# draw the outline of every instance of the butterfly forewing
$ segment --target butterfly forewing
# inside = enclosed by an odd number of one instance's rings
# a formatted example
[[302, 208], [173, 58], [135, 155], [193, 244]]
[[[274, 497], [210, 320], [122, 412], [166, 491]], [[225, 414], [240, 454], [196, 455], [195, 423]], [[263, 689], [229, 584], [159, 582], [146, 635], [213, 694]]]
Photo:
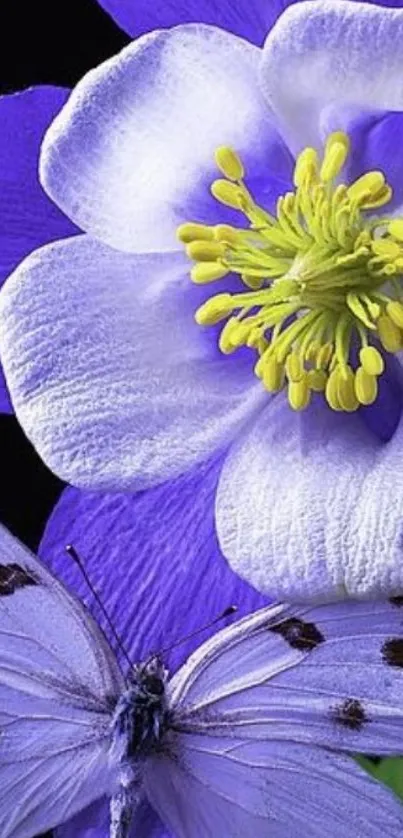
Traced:
[[[370, 838], [401, 835], [403, 827], [403, 806], [390, 792], [373, 781], [340, 750], [390, 754], [403, 752], [403, 668], [398, 663], [403, 614], [396, 603], [348, 603], [314, 608], [281, 606], [263, 610], [222, 631], [196, 651], [170, 684], [171, 728], [162, 753], [148, 762], [144, 779], [151, 801], [179, 838], [206, 838], [215, 834], [214, 819], [223, 824], [221, 834], [227, 838], [275, 836], [297, 838], [306, 834], [319, 838], [325, 835]], [[176, 792], [168, 795], [170, 785]]]
[[0, 526], [0, 838], [28, 838], [60, 823], [94, 799], [110, 791], [114, 784], [116, 771], [107, 760], [110, 743], [110, 723], [113, 706], [124, 684], [112, 652], [99, 629], [81, 604], [14, 538]]
[[172, 680], [171, 685], [175, 722], [180, 729], [203, 730], [220, 733], [224, 728], [248, 737], [282, 738], [350, 751], [390, 755], [403, 752], [403, 609], [391, 602], [347, 602], [314, 608], [288, 606], [265, 609], [239, 622], [234, 632], [226, 629], [198, 650]]
[[122, 679], [114, 656], [102, 633], [88, 612], [47, 569], [44, 565], [4, 528], [0, 526], [0, 631], [3, 638], [2, 648], [20, 649], [21, 656], [46, 673], [50, 671], [52, 679], [58, 672], [67, 689], [78, 684], [96, 699], [99, 704], [121, 691]]

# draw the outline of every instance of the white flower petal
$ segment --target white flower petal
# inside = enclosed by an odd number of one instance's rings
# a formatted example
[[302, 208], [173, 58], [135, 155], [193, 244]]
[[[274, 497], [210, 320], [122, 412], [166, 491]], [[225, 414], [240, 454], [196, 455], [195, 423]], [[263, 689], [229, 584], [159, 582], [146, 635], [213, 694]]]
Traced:
[[261, 69], [261, 83], [268, 102], [276, 115], [286, 141], [294, 153], [307, 145], [317, 146], [321, 138], [320, 124], [322, 110], [329, 105], [342, 108], [351, 106], [366, 110], [403, 110], [403, 10], [344, 0], [307, 0], [289, 7], [280, 18], [266, 40]]
[[304, 414], [297, 415], [291, 411], [284, 397], [280, 396], [272, 401], [231, 449], [223, 468], [217, 494], [216, 520], [220, 545], [233, 570], [259, 590], [273, 597], [296, 601], [389, 596], [403, 591], [403, 473], [401, 468], [403, 441], [403, 421], [388, 444], [383, 443], [368, 431], [358, 415], [335, 414], [318, 398]]
[[187, 259], [181, 254], [153, 254], [134, 256], [119, 253], [83, 235], [45, 247], [30, 256], [7, 281], [0, 294], [0, 352], [14, 407], [21, 425], [48, 466], [65, 480], [82, 487], [136, 489], [160, 482], [208, 456], [217, 447], [227, 443], [264, 398], [260, 383], [255, 379], [250, 358], [226, 358], [218, 352], [213, 334], [196, 326], [193, 315], [201, 294], [187, 278]]
[[214, 27], [192, 24], [145, 35], [134, 42], [119, 54], [86, 75], [46, 135], [42, 151], [41, 176], [45, 189], [58, 205], [84, 230], [113, 246], [131, 252], [176, 248], [175, 233], [177, 225], [189, 219], [203, 221], [209, 207], [215, 206], [207, 186], [218, 173], [213, 162], [213, 150], [221, 144], [232, 144], [248, 160], [257, 157], [266, 168], [270, 149], [281, 141], [271, 125], [269, 110], [259, 89], [257, 79], [261, 50], [237, 37]]

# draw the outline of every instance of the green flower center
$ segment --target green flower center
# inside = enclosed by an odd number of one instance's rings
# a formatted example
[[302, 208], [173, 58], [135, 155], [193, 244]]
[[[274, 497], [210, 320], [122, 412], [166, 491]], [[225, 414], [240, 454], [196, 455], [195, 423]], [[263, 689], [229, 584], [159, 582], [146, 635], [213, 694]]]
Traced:
[[[214, 181], [210, 190], [218, 201], [240, 211], [248, 222], [245, 226], [184, 224], [178, 228], [178, 237], [186, 246], [187, 255], [196, 263], [190, 271], [191, 278], [196, 284], [218, 281], [232, 271], [239, 275], [244, 289], [235, 294], [223, 293], [213, 296], [198, 309], [195, 315], [196, 322], [203, 326], [225, 321], [219, 339], [220, 350], [226, 355], [245, 345], [257, 352], [255, 372], [270, 393], [287, 387], [290, 406], [297, 411], [308, 406], [313, 391], [323, 391], [331, 409], [351, 411], [375, 401], [384, 364], [380, 348], [395, 354], [403, 347], [403, 309], [401, 279], [403, 272], [403, 219], [368, 216], [368, 211], [373, 211], [389, 202], [393, 192], [381, 171], [369, 171], [349, 186], [336, 181], [349, 153], [349, 138], [344, 132], [335, 132], [328, 137], [321, 163], [315, 148], [305, 148], [297, 159], [294, 172], [295, 191], [278, 198], [276, 217], [258, 206], [244, 184], [244, 168], [236, 152], [226, 146], [218, 148], [214, 158], [225, 178]], [[359, 363], [353, 369], [352, 346], [358, 351]]]

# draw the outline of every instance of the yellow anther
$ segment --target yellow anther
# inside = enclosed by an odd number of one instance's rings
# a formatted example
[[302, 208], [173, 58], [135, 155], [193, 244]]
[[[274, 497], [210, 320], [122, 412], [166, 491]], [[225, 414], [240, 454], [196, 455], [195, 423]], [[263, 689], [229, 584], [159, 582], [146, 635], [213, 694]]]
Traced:
[[251, 289], [256, 290], [261, 289], [264, 284], [264, 277], [257, 277], [244, 273], [241, 277], [246, 286]]
[[346, 302], [348, 306], [351, 311], [359, 321], [363, 323], [368, 329], [375, 330], [375, 324], [371, 320], [368, 311], [358, 295], [353, 292], [347, 294]]
[[189, 257], [194, 260], [204, 262], [212, 262], [216, 259], [220, 259], [224, 257], [226, 252], [226, 246], [216, 241], [208, 241], [198, 240], [190, 242], [186, 247], [186, 252]]
[[218, 241], [230, 244], [236, 244], [239, 240], [239, 231], [235, 228], [229, 225], [221, 224], [217, 225], [213, 228], [214, 234], [214, 239]]
[[300, 187], [307, 183], [308, 184], [314, 183], [317, 179], [318, 175], [318, 156], [317, 151], [313, 148], [307, 147], [298, 155], [294, 171], [293, 180], [296, 187]]
[[246, 345], [251, 348], [259, 349], [263, 341], [267, 346], [267, 342], [262, 337], [261, 330], [258, 328], [251, 328], [247, 337], [246, 341]]
[[195, 314], [195, 320], [200, 325], [214, 325], [229, 315], [232, 310], [233, 306], [232, 298], [230, 294], [223, 293], [216, 295], [208, 300], [198, 308]]
[[385, 184], [383, 188], [379, 192], [371, 198], [362, 202], [360, 207], [365, 210], [379, 208], [390, 202], [393, 195], [393, 190], [389, 185]]
[[340, 172], [345, 162], [349, 152], [350, 145], [348, 136], [342, 132], [333, 132], [326, 141], [324, 159], [320, 171], [320, 178], [322, 182], [326, 183], [334, 179]]
[[358, 408], [359, 404], [355, 391], [355, 376], [351, 367], [347, 366], [343, 371], [336, 367], [335, 373], [337, 384], [337, 393], [338, 401], [342, 409], [347, 412], [353, 412]]
[[308, 385], [310, 389], [316, 392], [321, 392], [325, 390], [327, 379], [326, 373], [322, 370], [310, 369], [307, 375]]
[[382, 172], [377, 170], [373, 170], [364, 174], [353, 183], [348, 189], [347, 193], [349, 198], [354, 202], [367, 204], [367, 202], [378, 197], [385, 185], [385, 178]]
[[374, 322], [378, 319], [381, 313], [381, 308], [379, 304], [373, 302], [370, 298], [363, 295], [362, 299], [364, 301], [369, 313], [370, 317]]
[[245, 321], [235, 318], [237, 322], [237, 325], [234, 329], [232, 339], [232, 343], [237, 347], [247, 345], [249, 336], [251, 332], [251, 325], [247, 318]]
[[338, 395], [338, 377], [337, 370], [333, 370], [333, 372], [329, 376], [326, 384], [325, 393], [326, 399], [329, 405], [333, 410], [338, 411], [342, 410], [339, 400]]
[[403, 219], [395, 219], [388, 223], [388, 230], [390, 234], [396, 239], [401, 242], [403, 242]]
[[403, 303], [396, 301], [392, 301], [387, 304], [386, 309], [387, 314], [396, 325], [399, 329], [403, 329]]
[[395, 353], [399, 351], [403, 346], [402, 333], [399, 328], [391, 318], [386, 313], [377, 320], [377, 329], [380, 341], [385, 349], [390, 352]]
[[390, 261], [394, 260], [400, 256], [401, 250], [398, 244], [389, 238], [383, 238], [374, 240], [371, 245], [372, 250], [376, 255], [380, 256], [384, 259]]
[[304, 369], [303, 362], [300, 356], [297, 352], [291, 352], [288, 356], [286, 360], [285, 366], [287, 378], [291, 381], [296, 382], [300, 381], [304, 376], [305, 372]]
[[357, 370], [355, 376], [355, 390], [356, 396], [360, 404], [365, 405], [372, 404], [376, 399], [378, 391], [377, 379], [375, 375], [371, 375], [362, 365]]
[[305, 359], [310, 362], [315, 362], [318, 354], [321, 348], [321, 344], [316, 340], [314, 340], [309, 343], [305, 352]]
[[284, 366], [276, 360], [275, 356], [270, 356], [266, 361], [263, 367], [262, 377], [265, 388], [270, 392], [276, 392], [283, 388], [284, 380]]
[[186, 223], [179, 226], [177, 230], [177, 237], [181, 242], [186, 244], [191, 242], [194, 240], [212, 240], [214, 236], [213, 228], [205, 225], [194, 223]]
[[308, 379], [306, 374], [303, 379], [297, 382], [291, 381], [288, 386], [288, 400], [291, 407], [296, 411], [304, 410], [310, 402], [311, 395], [308, 383]]
[[316, 369], [326, 369], [332, 358], [334, 350], [333, 344], [327, 343], [322, 345], [317, 354], [316, 361]]
[[211, 193], [217, 200], [226, 205], [237, 209], [241, 209], [242, 205], [243, 192], [237, 184], [223, 179], [216, 179], [211, 186]]
[[362, 367], [369, 376], [380, 376], [384, 370], [384, 361], [379, 351], [374, 346], [365, 346], [360, 351], [359, 356]]
[[190, 274], [192, 281], [196, 284], [206, 284], [224, 277], [228, 272], [228, 268], [217, 262], [201, 262], [192, 267]]
[[236, 181], [241, 180], [244, 176], [244, 169], [241, 161], [237, 153], [231, 148], [227, 146], [221, 146], [215, 150], [215, 162], [222, 173], [231, 180]]
[[239, 320], [235, 317], [231, 317], [225, 324], [220, 334], [219, 341], [219, 347], [223, 354], [230, 354], [236, 350], [239, 345], [235, 338], [236, 330], [239, 325]]
[[259, 358], [254, 367], [254, 373], [257, 377], [261, 379], [263, 376], [264, 368], [267, 358], [264, 354], [259, 357]]

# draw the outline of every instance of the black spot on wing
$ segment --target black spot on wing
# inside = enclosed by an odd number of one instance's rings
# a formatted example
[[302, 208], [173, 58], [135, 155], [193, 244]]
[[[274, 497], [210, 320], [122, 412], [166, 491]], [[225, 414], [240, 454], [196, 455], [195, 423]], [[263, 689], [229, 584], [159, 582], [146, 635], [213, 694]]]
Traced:
[[269, 630], [282, 636], [285, 641], [293, 648], [304, 651], [310, 651], [326, 640], [314, 623], [305, 622], [298, 618], [290, 618], [274, 625], [270, 625]]
[[8, 565], [0, 565], [0, 596], [8, 596], [13, 594], [17, 590], [29, 586], [37, 585], [38, 581], [31, 572], [28, 571], [16, 563], [12, 563]]
[[403, 607], [403, 595], [396, 595], [398, 596], [391, 597], [389, 598], [389, 602], [393, 605], [397, 607]]
[[386, 664], [395, 667], [403, 668], [403, 638], [391, 638], [384, 642], [382, 649], [382, 657]]
[[335, 722], [341, 726], [354, 731], [359, 731], [368, 720], [363, 705], [356, 699], [348, 698], [340, 705], [335, 707], [332, 711], [332, 717]]

